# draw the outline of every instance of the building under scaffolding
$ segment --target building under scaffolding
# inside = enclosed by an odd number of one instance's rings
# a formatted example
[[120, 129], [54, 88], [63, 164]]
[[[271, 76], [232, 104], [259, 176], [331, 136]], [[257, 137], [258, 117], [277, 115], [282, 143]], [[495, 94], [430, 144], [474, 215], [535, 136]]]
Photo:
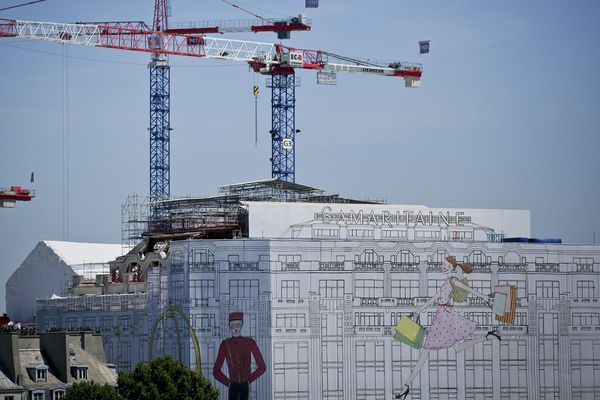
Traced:
[[161, 241], [194, 238], [227, 239], [248, 237], [248, 218], [244, 201], [279, 202], [332, 203], [359, 204], [382, 204], [382, 201], [355, 200], [341, 197], [336, 194], [326, 194], [324, 190], [274, 178], [270, 179], [220, 186], [218, 195], [202, 197], [182, 197], [153, 202], [147, 197], [136, 195], [129, 196], [122, 208], [122, 245], [131, 248], [144, 239], [150, 240], [151, 244]]

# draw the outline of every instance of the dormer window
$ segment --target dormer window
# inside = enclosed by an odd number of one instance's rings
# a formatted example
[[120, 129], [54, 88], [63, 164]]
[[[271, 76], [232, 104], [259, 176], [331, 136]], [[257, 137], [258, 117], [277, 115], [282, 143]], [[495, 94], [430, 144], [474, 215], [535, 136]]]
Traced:
[[36, 382], [43, 382], [47, 381], [48, 375], [48, 366], [44, 364], [40, 364], [30, 369], [29, 370], [29, 374], [32, 379]]
[[71, 372], [73, 377], [78, 380], [88, 380], [88, 366], [86, 365], [81, 365], [77, 366], [71, 367]]
[[41, 380], [46, 381], [47, 379], [47, 370], [42, 369], [38, 369], [37, 371], [36, 369], [36, 381], [40, 381]]

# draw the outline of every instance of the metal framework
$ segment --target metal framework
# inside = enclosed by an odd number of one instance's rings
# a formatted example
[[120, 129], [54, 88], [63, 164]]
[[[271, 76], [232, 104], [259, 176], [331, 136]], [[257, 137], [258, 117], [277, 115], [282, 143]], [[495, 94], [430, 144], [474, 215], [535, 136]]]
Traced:
[[294, 70], [290, 68], [273, 73], [270, 84], [272, 92], [271, 107], [272, 105], [272, 126], [270, 132], [272, 140], [272, 151], [271, 156], [272, 172], [271, 177], [291, 182], [295, 182], [295, 137], [296, 132], [295, 121], [295, 90], [296, 86]]
[[150, 73], [150, 185], [150, 195], [151, 201], [156, 201], [170, 197], [170, 134], [171, 130], [170, 123], [170, 67], [168, 64], [167, 57], [161, 54], [156, 54], [149, 65]]

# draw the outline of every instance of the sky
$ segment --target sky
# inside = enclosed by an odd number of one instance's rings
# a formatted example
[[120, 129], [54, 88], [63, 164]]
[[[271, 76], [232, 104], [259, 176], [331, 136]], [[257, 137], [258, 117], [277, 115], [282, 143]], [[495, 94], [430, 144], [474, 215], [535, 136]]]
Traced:
[[[305, 13], [313, 20], [311, 32], [293, 32], [287, 46], [323, 50], [351, 57], [420, 62], [424, 70], [420, 89], [408, 89], [400, 78], [338, 73], [336, 86], [317, 85], [314, 71], [298, 71], [302, 85], [297, 89], [296, 126], [301, 130], [296, 141], [296, 181], [342, 195], [366, 199], [384, 199], [391, 204], [422, 204], [432, 207], [530, 209], [533, 238], [561, 238], [568, 243], [600, 243], [600, 131], [600, 49], [595, 42], [600, 33], [600, 3], [586, 0], [562, 1], [390, 1], [321, 0], [318, 9], [304, 9], [304, 0], [244, 0], [236, 3], [264, 17], [281, 17]], [[148, 54], [8, 38], [0, 39], [0, 184], [29, 186], [30, 172], [35, 171], [35, 200], [0, 212], [0, 312], [5, 309], [5, 282], [40, 240], [68, 240], [82, 242], [120, 243], [121, 205], [131, 193], [148, 193], [149, 170], [149, 87]], [[245, 64], [181, 57], [171, 57], [171, 194], [176, 195], [213, 195], [219, 185], [270, 178], [270, 96], [263, 77], [251, 72]], [[59, 22], [137, 20], [151, 21], [154, 3], [149, 0], [86, 2], [67, 0], [50, 0], [0, 12], [0, 18]], [[245, 19], [250, 17], [220, 0], [173, 0], [170, 22], [216, 19]], [[259, 146], [254, 145], [254, 83], [261, 87], [258, 103]], [[231, 34], [232, 38], [276, 43], [275, 34]], [[430, 54], [418, 55], [418, 40], [431, 40]], [[68, 156], [63, 158], [63, 133], [68, 132]], [[16, 0], [0, 0], [0, 9], [20, 3]], [[68, 165], [68, 186], [63, 178], [63, 164]]]

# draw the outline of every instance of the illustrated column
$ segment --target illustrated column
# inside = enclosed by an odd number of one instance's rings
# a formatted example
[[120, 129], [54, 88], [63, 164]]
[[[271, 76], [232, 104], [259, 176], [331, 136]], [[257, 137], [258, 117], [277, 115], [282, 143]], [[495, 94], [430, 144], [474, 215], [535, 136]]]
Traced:
[[356, 363], [355, 350], [354, 322], [353, 317], [353, 295], [344, 294], [343, 323], [343, 380], [344, 400], [356, 400], [356, 390], [355, 367]]
[[559, 398], [566, 400], [570, 398], [571, 380], [571, 365], [569, 332], [571, 323], [570, 300], [568, 292], [560, 295], [559, 306], [559, 373], [560, 385]]
[[531, 399], [535, 399], [539, 398], [540, 387], [539, 386], [539, 358], [538, 335], [538, 314], [537, 309], [538, 307], [536, 295], [529, 295], [528, 318], [527, 354], [527, 376], [528, 398]]
[[319, 294], [314, 293], [310, 293], [309, 302], [310, 345], [309, 346], [310, 351], [309, 368], [309, 399], [318, 399], [322, 398], [322, 367], [321, 351], [322, 347], [321, 338], [321, 327], [320, 302]]

